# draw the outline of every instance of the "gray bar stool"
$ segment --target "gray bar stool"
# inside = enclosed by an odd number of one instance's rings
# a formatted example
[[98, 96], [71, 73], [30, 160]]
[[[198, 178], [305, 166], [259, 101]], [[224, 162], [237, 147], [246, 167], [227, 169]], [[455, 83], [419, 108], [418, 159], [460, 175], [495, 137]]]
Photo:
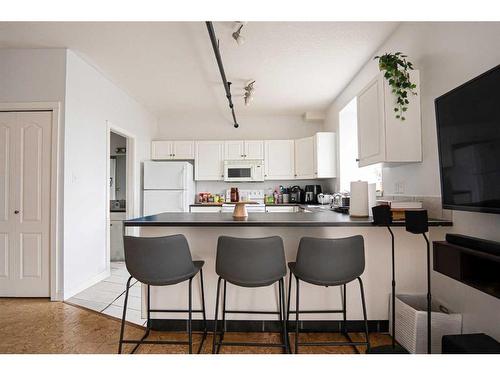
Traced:
[[[331, 239], [304, 237], [300, 240], [296, 261], [288, 263], [291, 273], [289, 282], [287, 316], [288, 322], [290, 313], [295, 313], [296, 319], [295, 352], [298, 353], [298, 346], [347, 346], [365, 345], [370, 348], [368, 333], [367, 317], [363, 285], [360, 276], [363, 272], [365, 267], [364, 248], [364, 241], [361, 235], [337, 239]], [[299, 313], [342, 313], [344, 322], [342, 332], [350, 342], [299, 342]], [[339, 286], [343, 287], [342, 300], [342, 310], [299, 310], [299, 280], [308, 283], [320, 286]], [[346, 323], [346, 284], [356, 279], [359, 281], [364, 320], [366, 341], [353, 342], [347, 334]], [[290, 311], [292, 273], [296, 280], [296, 311]]]
[[[161, 237], [136, 237], [124, 236], [124, 246], [126, 267], [131, 276], [128, 280], [122, 318], [118, 353], [120, 354], [124, 343], [136, 343], [131, 353], [135, 352], [140, 344], [183, 344], [188, 345], [190, 355], [192, 351], [192, 313], [202, 313], [203, 319], [203, 334], [198, 353], [200, 353], [207, 334], [202, 267], [205, 261], [193, 261], [191, 255], [188, 243], [183, 234]], [[123, 338], [129, 289], [132, 277], [147, 285], [147, 321], [146, 332], [140, 340], [127, 340]], [[145, 340], [151, 332], [150, 312], [188, 313], [188, 341]], [[189, 280], [188, 295], [189, 305], [187, 310], [162, 310], [150, 308], [150, 286], [165, 286], [177, 284]], [[200, 274], [202, 310], [192, 310], [192, 280], [198, 273]]]
[[[285, 353], [288, 353], [288, 336], [286, 331], [285, 308], [284, 279], [286, 275], [286, 263], [283, 242], [280, 236], [261, 238], [239, 238], [220, 236], [218, 242], [216, 260], [216, 272], [219, 276], [217, 286], [213, 346], [212, 353], [219, 353], [221, 345], [232, 346], [247, 346], [282, 347]], [[282, 343], [232, 342], [224, 342], [225, 324], [225, 313], [256, 314], [271, 314], [279, 315], [282, 328]], [[279, 283], [279, 311], [258, 311], [226, 310], [226, 292], [227, 282], [237, 286], [249, 288], [264, 287]], [[221, 332], [218, 331], [218, 320], [220, 285], [224, 279], [223, 303], [222, 314], [223, 326]]]

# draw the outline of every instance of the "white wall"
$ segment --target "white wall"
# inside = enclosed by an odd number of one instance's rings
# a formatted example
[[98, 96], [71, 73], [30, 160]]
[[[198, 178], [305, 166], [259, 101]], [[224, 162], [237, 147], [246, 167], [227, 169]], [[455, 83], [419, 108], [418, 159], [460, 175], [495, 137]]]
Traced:
[[129, 96], [76, 54], [68, 49], [66, 72], [66, 105], [64, 185], [64, 271], [66, 276], [64, 282], [64, 298], [68, 298], [91, 284], [107, 272], [109, 265], [106, 261], [106, 197], [107, 121], [127, 131], [136, 137], [136, 148], [134, 217], [140, 214], [140, 162], [150, 157], [150, 142], [156, 130], [156, 118]]
[[[59, 164], [63, 166], [64, 144], [62, 134], [64, 134], [64, 116], [66, 53], [66, 49], [0, 49], [0, 103], [27, 102], [60, 102], [60, 108], [59, 131], [61, 136], [59, 146], [60, 153], [59, 158]], [[63, 264], [62, 260], [64, 255], [61, 246], [60, 251], [59, 273], [61, 277], [56, 288], [57, 295], [62, 295], [63, 281]], [[58, 233], [60, 245], [62, 242], [62, 225], [63, 205], [59, 202], [59, 212], [60, 224]], [[59, 191], [63, 192], [63, 179], [60, 177]]]
[[291, 139], [309, 136], [321, 130], [322, 126], [322, 122], [305, 122], [300, 115], [260, 115], [248, 116], [237, 112], [237, 119], [240, 125], [239, 129], [235, 129], [232, 124], [229, 109], [226, 114], [216, 110], [209, 113], [192, 112], [164, 114], [159, 118], [157, 138], [166, 139], [224, 140], [235, 139]]
[[[387, 52], [404, 51], [420, 72], [421, 80], [422, 131], [423, 145], [423, 162], [382, 169], [385, 194], [394, 194], [394, 183], [404, 181], [406, 188], [405, 195], [440, 196], [440, 186], [434, 106], [435, 98], [498, 64], [500, 60], [500, 23], [426, 23], [403, 23], [385, 43], [373, 55]], [[464, 314], [464, 332], [485, 331], [500, 340], [500, 326], [497, 321], [500, 314], [500, 300], [457, 282], [435, 272], [433, 293], [452, 308]], [[499, 241], [500, 215], [469, 213], [454, 211], [453, 216], [454, 226], [453, 231], [470, 235]], [[325, 124], [325, 130], [335, 130], [338, 126], [338, 113], [369, 81], [378, 71], [377, 61], [370, 60], [336, 99], [329, 110]]]

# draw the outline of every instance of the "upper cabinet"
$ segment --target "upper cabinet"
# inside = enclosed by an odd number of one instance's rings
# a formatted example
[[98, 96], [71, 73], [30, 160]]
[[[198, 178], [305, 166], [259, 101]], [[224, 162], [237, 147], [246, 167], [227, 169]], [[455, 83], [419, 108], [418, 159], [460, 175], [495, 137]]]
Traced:
[[197, 141], [195, 144], [195, 180], [209, 180], [216, 181], [223, 180], [224, 174], [223, 170], [224, 154], [224, 141]]
[[224, 148], [224, 156], [226, 160], [232, 160], [255, 159], [264, 159], [264, 142], [256, 140], [248, 141], [232, 140], [230, 141], [225, 141]]
[[151, 158], [154, 160], [190, 160], [195, 158], [194, 145], [194, 141], [173, 141], [153, 140], [151, 146]]
[[416, 91], [417, 95], [409, 95], [409, 102], [408, 109], [405, 113], [405, 121], [395, 118], [394, 106], [395, 98], [391, 88], [381, 72], [357, 95], [358, 156], [360, 167], [382, 162], [422, 162], [420, 88], [419, 71], [413, 69], [410, 73], [411, 81], [417, 85]]
[[336, 177], [336, 144], [335, 133], [331, 132], [319, 132], [313, 136], [295, 140], [295, 179], [332, 178]]
[[314, 178], [314, 137], [308, 137], [295, 140], [295, 179], [310, 179]]
[[294, 157], [294, 140], [264, 140], [265, 154], [265, 180], [289, 180], [294, 179], [295, 172]]

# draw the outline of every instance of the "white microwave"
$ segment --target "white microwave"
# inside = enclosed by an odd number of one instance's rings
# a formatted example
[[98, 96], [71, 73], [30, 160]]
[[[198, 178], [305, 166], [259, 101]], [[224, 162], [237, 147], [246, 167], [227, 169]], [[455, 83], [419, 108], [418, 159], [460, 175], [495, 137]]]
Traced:
[[264, 164], [263, 160], [228, 160], [224, 161], [224, 181], [231, 182], [251, 182], [264, 181]]

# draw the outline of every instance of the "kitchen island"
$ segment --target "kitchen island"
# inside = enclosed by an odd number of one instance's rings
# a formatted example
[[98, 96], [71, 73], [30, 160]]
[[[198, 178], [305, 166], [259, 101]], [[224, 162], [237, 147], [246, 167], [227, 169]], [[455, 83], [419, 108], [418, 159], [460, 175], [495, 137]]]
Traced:
[[[215, 257], [218, 237], [222, 235], [241, 237], [261, 237], [277, 235], [283, 238], [287, 261], [294, 261], [300, 238], [306, 236], [333, 238], [362, 235], [365, 242], [365, 271], [362, 276], [365, 286], [368, 315], [373, 327], [387, 327], [390, 288], [391, 240], [386, 228], [373, 226], [370, 218], [355, 218], [328, 210], [312, 208], [311, 212], [285, 213], [250, 213], [246, 220], [235, 220], [230, 213], [165, 213], [133, 219], [124, 222], [125, 227], [135, 235], [148, 236], [162, 236], [176, 234], [185, 234], [194, 260], [204, 260], [205, 296], [208, 319], [213, 319], [215, 308], [215, 297], [217, 277], [215, 270]], [[420, 236], [405, 232], [404, 223], [395, 222], [393, 226], [396, 250], [397, 293], [426, 293], [426, 256], [424, 239]], [[253, 310], [276, 310], [278, 287], [252, 288], [246, 289], [228, 284], [228, 309]], [[316, 310], [335, 309], [341, 307], [340, 288], [335, 287], [325, 288], [302, 283], [301, 288], [301, 304], [303, 308]], [[187, 308], [187, 282], [176, 286], [151, 287], [151, 305], [153, 309]], [[347, 320], [362, 320], [361, 302], [357, 283], [350, 283], [347, 287]], [[430, 240], [442, 240], [452, 224], [450, 220], [429, 219]], [[307, 314], [303, 319], [315, 321], [342, 319], [341, 315]], [[262, 315], [228, 315], [228, 320], [263, 320]], [[199, 308], [199, 283], [197, 279], [193, 283], [193, 308]], [[152, 313], [152, 319], [180, 319], [179, 314]], [[145, 309], [145, 298], [143, 298], [143, 316]], [[294, 309], [294, 297], [290, 307]], [[145, 297], [146, 288], [142, 289]]]

